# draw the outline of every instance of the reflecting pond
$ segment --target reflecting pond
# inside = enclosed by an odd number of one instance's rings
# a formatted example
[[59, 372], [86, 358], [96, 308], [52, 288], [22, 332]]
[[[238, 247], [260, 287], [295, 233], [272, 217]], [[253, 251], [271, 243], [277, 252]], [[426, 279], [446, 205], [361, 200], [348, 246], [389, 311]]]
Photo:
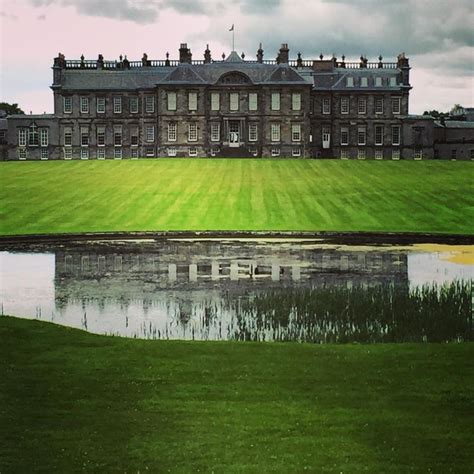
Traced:
[[79, 328], [95, 333], [154, 339], [299, 341], [322, 343], [341, 342], [460, 341], [473, 339], [471, 286], [474, 278], [474, 246], [423, 245], [403, 246], [353, 246], [332, 244], [310, 239], [296, 240], [176, 240], [110, 241], [54, 245], [9, 246], [0, 251], [1, 277], [0, 294], [1, 314], [48, 321]]

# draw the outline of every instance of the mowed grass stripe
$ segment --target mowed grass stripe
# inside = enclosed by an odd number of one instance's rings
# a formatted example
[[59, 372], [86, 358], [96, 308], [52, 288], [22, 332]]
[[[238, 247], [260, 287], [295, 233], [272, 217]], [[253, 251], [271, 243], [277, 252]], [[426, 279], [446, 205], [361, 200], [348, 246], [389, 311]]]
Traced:
[[0, 164], [0, 207], [1, 214], [0, 233], [8, 235], [56, 232], [117, 231], [222, 230], [363, 231], [473, 233], [473, 164], [469, 162], [357, 162], [332, 160], [210, 159], [157, 159], [159, 160], [16, 163], [9, 162]]

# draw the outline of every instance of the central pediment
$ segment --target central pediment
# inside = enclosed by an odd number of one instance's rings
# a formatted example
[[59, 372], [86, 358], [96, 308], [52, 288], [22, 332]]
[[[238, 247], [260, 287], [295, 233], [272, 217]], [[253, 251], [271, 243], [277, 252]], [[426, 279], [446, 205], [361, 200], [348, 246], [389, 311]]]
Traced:
[[221, 75], [217, 82], [219, 84], [227, 84], [225, 85], [234, 84], [239, 84], [237, 85], [246, 84], [251, 84], [252, 82], [249, 77], [245, 74], [239, 71], [231, 71]]

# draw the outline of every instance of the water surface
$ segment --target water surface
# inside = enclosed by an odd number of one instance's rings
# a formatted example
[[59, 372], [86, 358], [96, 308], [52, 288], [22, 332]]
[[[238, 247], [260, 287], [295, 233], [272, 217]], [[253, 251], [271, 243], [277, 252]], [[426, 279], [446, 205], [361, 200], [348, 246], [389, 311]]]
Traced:
[[121, 242], [103, 242], [27, 247], [11, 247], [0, 252], [1, 274], [0, 302], [2, 314], [49, 321], [101, 334], [158, 339], [301, 341], [312, 342], [379, 342], [472, 340], [472, 306], [471, 283], [474, 278], [473, 246], [353, 246], [329, 244], [311, 240], [251, 240], [185, 240]]

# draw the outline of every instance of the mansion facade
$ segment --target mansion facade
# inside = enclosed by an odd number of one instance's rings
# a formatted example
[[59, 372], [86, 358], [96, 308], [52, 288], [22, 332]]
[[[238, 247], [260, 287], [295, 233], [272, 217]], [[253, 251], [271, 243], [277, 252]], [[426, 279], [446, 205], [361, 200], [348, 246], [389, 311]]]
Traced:
[[233, 156], [365, 159], [421, 159], [434, 157], [434, 123], [431, 116], [409, 116], [410, 68], [408, 59], [402, 52], [395, 62], [370, 62], [362, 56], [358, 62], [346, 62], [345, 57], [325, 59], [322, 55], [317, 60], [289, 59], [288, 44], [282, 44], [276, 60], [264, 60], [261, 45], [254, 60], [248, 60], [234, 52], [215, 61], [207, 47], [203, 60], [194, 60], [187, 44], [181, 44], [178, 60], [149, 60], [145, 53], [140, 61], [129, 61], [126, 56], [116, 61], [105, 61], [101, 54], [97, 60], [67, 60], [61, 53], [54, 59], [53, 74], [54, 114], [8, 116], [5, 122], [5, 160], [35, 160], [124, 159], [128, 158]]

